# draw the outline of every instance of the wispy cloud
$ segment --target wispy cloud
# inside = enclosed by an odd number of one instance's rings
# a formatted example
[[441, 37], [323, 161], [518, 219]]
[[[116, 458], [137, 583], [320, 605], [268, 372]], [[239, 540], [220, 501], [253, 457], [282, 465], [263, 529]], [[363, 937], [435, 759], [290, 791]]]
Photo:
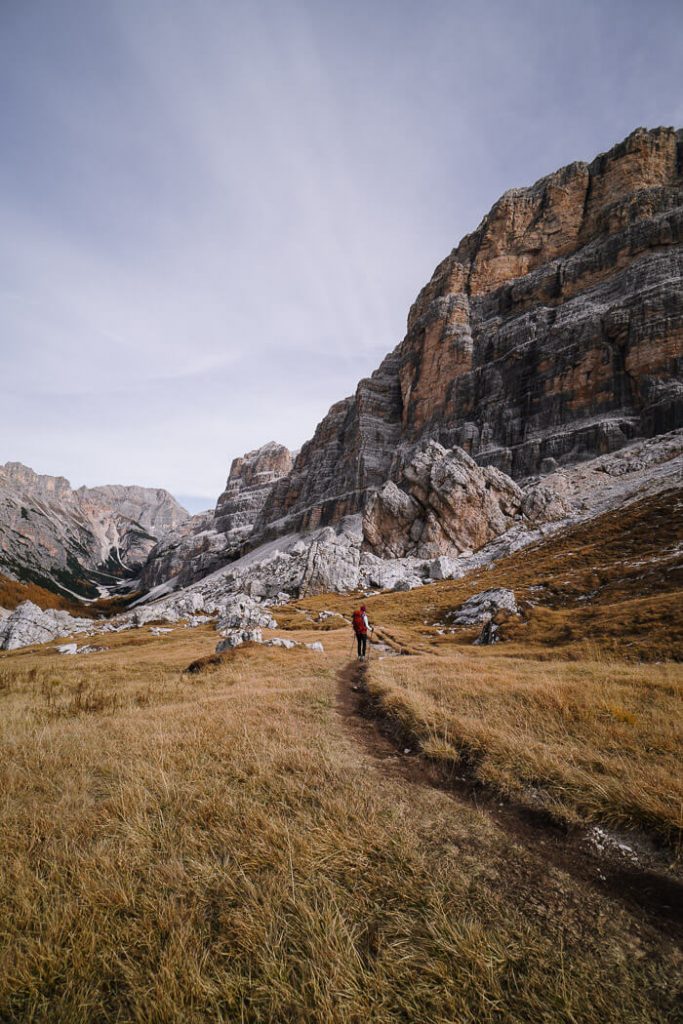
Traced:
[[350, 391], [401, 338], [409, 305], [437, 262], [507, 186], [529, 182], [571, 158], [590, 157], [641, 123], [671, 123], [680, 113], [677, 49], [683, 23], [679, 5], [659, 0], [645, 19], [637, 3], [521, 4], [391, 0], [323, 4], [298, 0], [209, 0], [191, 5], [172, 0], [93, 5], [84, 0], [39, 1], [0, 7], [0, 112], [6, 158], [0, 172], [0, 461], [14, 457], [82, 483], [122, 480], [167, 486], [182, 493], [219, 493], [231, 457], [272, 438], [299, 446], [331, 403]]

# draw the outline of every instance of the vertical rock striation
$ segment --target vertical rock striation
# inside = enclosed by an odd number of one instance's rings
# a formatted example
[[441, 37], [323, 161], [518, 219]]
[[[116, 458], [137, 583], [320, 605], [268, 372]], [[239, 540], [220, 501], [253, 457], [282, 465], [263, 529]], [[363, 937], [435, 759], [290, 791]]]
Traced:
[[270, 442], [260, 448], [233, 460], [224, 492], [219, 497], [215, 510], [196, 515], [166, 536], [151, 553], [142, 571], [141, 586], [147, 590], [173, 579], [176, 587], [187, 586], [238, 557], [242, 547], [251, 535], [255, 524], [274, 486], [292, 470], [292, 456], [287, 448], [275, 442]]
[[370, 493], [389, 479], [398, 480], [418, 442], [431, 437], [449, 448], [460, 446], [480, 464], [499, 467], [515, 479], [616, 449], [635, 436], [652, 436], [683, 424], [683, 133], [669, 128], [635, 130], [627, 139], [589, 164], [573, 163], [530, 187], [508, 190], [474, 231], [440, 264], [410, 310], [406, 337], [369, 379], [361, 381], [354, 396], [334, 405], [295, 461], [292, 472], [272, 487], [253, 534], [254, 543], [280, 532], [331, 523], [362, 509]]

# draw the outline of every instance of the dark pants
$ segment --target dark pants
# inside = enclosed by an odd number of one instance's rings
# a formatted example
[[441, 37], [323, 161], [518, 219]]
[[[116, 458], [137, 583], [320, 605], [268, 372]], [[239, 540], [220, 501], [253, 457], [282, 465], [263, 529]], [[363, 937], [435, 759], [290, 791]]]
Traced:
[[366, 651], [367, 638], [367, 634], [356, 633], [357, 645], [358, 657], [365, 657]]

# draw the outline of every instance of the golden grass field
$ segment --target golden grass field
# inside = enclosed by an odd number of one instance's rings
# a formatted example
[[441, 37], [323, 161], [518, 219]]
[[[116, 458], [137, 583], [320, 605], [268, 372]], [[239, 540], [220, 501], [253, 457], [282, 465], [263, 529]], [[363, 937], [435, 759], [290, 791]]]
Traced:
[[[105, 636], [106, 652], [72, 659], [38, 648], [0, 655], [2, 837], [0, 1020], [25, 1022], [404, 1022], [672, 1022], [682, 959], [672, 938], [611, 896], [550, 864], [543, 850], [506, 833], [485, 810], [403, 775], [392, 758], [375, 756], [358, 738], [338, 699], [349, 684], [350, 634], [344, 624], [335, 629], [310, 628], [287, 634], [303, 640], [323, 639], [326, 654], [247, 647], [195, 676], [182, 672], [191, 660], [214, 651], [215, 633], [207, 627], [152, 637], [147, 629]], [[578, 695], [597, 669], [575, 661], [531, 662], [542, 673], [521, 686], [522, 667], [501, 657], [501, 647], [370, 661], [369, 685], [405, 696], [420, 685], [420, 699], [451, 715], [448, 674], [453, 671], [472, 728], [507, 670], [514, 674], [496, 700], [489, 773], [493, 784], [512, 790], [526, 782], [530, 761], [499, 748], [498, 739], [516, 718], [515, 703], [526, 693], [528, 739], [537, 727], [562, 761], [564, 708], [582, 706]], [[604, 692], [600, 699], [624, 711], [594, 716], [600, 741], [613, 720], [617, 737], [628, 726], [648, 744], [653, 726], [623, 695]], [[681, 683], [675, 666], [648, 667], [652, 705]], [[629, 688], [634, 668], [621, 665], [614, 686]], [[584, 764], [580, 793], [590, 792], [591, 767]], [[541, 756], [530, 741], [528, 757]]]
[[[324, 607], [348, 614], [359, 598], [321, 594], [275, 610], [280, 632], [301, 641], [323, 640], [325, 653], [246, 646], [189, 675], [186, 666], [213, 654], [217, 636], [209, 625], [153, 637], [148, 627], [95, 639], [107, 650], [82, 657], [59, 657], [50, 646], [0, 653], [0, 1022], [275, 1024], [668, 1024], [679, 1020], [683, 960], [670, 893], [681, 893], [681, 693], [683, 686], [680, 559], [655, 557], [676, 535], [680, 507], [667, 498], [568, 532], [464, 579], [367, 599], [377, 638], [401, 658], [375, 648], [365, 671], [356, 672], [351, 631], [342, 618], [314, 621]], [[644, 842], [670, 885], [650, 907], [647, 875], [634, 874], [628, 893], [597, 855], [579, 855], [576, 838], [595, 823]], [[452, 610], [473, 593], [491, 586], [514, 586], [522, 614], [502, 623], [503, 644], [473, 648], [477, 629], [438, 632]], [[551, 824], [527, 828], [517, 811], [541, 810]]]

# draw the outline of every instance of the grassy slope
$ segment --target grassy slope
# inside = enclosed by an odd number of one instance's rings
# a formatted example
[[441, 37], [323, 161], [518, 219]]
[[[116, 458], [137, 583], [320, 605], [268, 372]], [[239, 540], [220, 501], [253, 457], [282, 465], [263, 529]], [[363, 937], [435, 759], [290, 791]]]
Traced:
[[[0, 654], [0, 791], [3, 795], [0, 949], [0, 1019], [10, 1021], [104, 1021], [399, 1022], [648, 1022], [674, 1020], [673, 994], [680, 963], [669, 944], [596, 890], [576, 882], [503, 834], [489, 816], [440, 792], [400, 779], [358, 747], [336, 705], [339, 674], [349, 659], [349, 629], [300, 632], [298, 639], [323, 638], [327, 654], [249, 648], [196, 677], [182, 674], [183, 665], [214, 650], [215, 633], [177, 628], [168, 636], [153, 639], [147, 630], [105, 637], [109, 651], [82, 660], [57, 658], [46, 649]], [[496, 648], [478, 654], [480, 671], [496, 672], [503, 663]], [[376, 665], [388, 671], [423, 659], [392, 659]]]

